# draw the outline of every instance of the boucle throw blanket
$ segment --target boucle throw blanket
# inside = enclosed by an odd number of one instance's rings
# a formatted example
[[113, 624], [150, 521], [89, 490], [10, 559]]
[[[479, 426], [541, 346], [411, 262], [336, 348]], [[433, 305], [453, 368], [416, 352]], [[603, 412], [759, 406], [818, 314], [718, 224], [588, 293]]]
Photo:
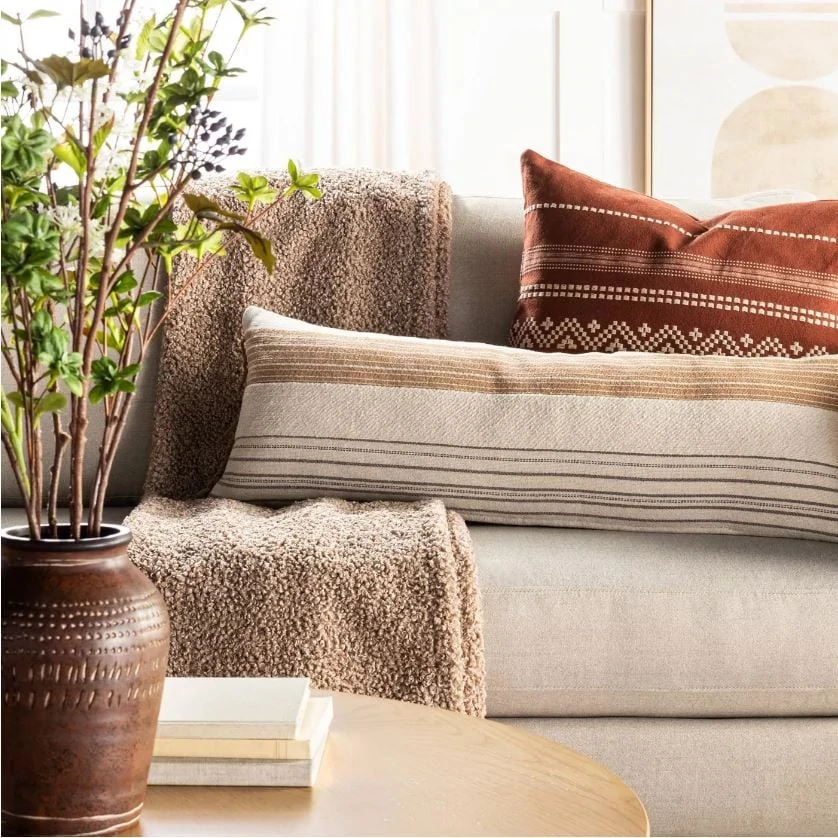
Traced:
[[189, 502], [150, 497], [126, 520], [134, 535], [131, 556], [162, 592], [170, 608], [172, 635], [169, 673], [184, 676], [309, 676], [316, 687], [397, 698], [478, 715], [485, 715], [484, 663], [478, 599], [470, 537], [460, 516], [446, 510], [440, 501], [359, 503], [333, 499], [306, 501], [278, 510], [216, 498]]
[[[250, 303], [315, 323], [349, 329], [429, 337], [445, 336], [451, 227], [451, 189], [431, 176], [376, 172], [322, 171], [323, 200], [309, 204], [298, 195], [273, 207], [256, 226], [272, 242], [278, 266], [270, 277], [241, 241], [229, 241], [225, 258], [211, 261], [200, 279], [182, 294], [180, 305], [166, 325], [158, 379], [154, 435], [145, 499], [127, 520], [134, 536], [130, 556], [157, 584], [169, 606], [173, 634], [169, 674], [181, 676], [310, 676], [315, 686], [414, 701], [480, 715], [485, 713], [484, 666], [478, 591], [470, 539], [463, 520], [436, 501], [361, 504], [332, 499], [315, 500], [276, 510], [220, 499], [203, 499], [223, 471], [234, 437], [245, 374], [241, 340], [241, 314]], [[201, 191], [226, 208], [242, 211], [228, 193], [228, 181], [201, 182]], [[177, 294], [194, 271], [194, 259], [180, 257], [170, 277], [170, 294]], [[280, 176], [271, 180], [282, 190], [288, 183]]]
[[[309, 203], [299, 193], [274, 205], [254, 226], [272, 242], [277, 267], [271, 276], [240, 238], [225, 240], [226, 256], [208, 261], [202, 275], [182, 295], [179, 305], [166, 324], [158, 378], [155, 423], [146, 492], [181, 499], [205, 496], [221, 475], [232, 445], [246, 373], [241, 345], [243, 311], [250, 304], [317, 324], [353, 330], [427, 337], [445, 337], [451, 231], [451, 188], [429, 174], [416, 175], [365, 170], [325, 170], [320, 173], [324, 198]], [[198, 190], [229, 210], [243, 212], [243, 205], [230, 196], [228, 179], [209, 179]], [[177, 258], [169, 283], [169, 295], [177, 294], [193, 274], [196, 262], [191, 256]], [[285, 175], [269, 179], [281, 191], [289, 184]]]

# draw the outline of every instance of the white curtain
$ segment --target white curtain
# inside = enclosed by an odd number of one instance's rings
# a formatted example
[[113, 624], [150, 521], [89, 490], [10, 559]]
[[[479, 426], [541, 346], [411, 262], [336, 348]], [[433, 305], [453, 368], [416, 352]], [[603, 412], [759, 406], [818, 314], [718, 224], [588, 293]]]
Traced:
[[[527, 146], [588, 173], [628, 187], [643, 185], [643, 0], [261, 0], [275, 22], [250, 31], [232, 61], [248, 72], [223, 84], [218, 104], [233, 123], [247, 129], [247, 154], [236, 161], [242, 169], [283, 168], [290, 156], [309, 169], [331, 166], [437, 170], [459, 193], [520, 196], [518, 157]], [[221, 53], [228, 54], [239, 28], [237, 13], [230, 8], [214, 33]], [[45, 19], [45, 49], [66, 50], [66, 20]], [[61, 0], [43, 0], [43, 5], [62, 10], [74, 21], [75, 4]], [[114, 17], [115, 0], [89, 0], [92, 8]], [[139, 0], [145, 11], [171, 9], [171, 0]]]
[[277, 0], [269, 6], [276, 19], [270, 30], [261, 30], [263, 52], [260, 141], [260, 163], [277, 166], [287, 156], [297, 157], [311, 165], [356, 166], [399, 169], [439, 168], [441, 94], [440, 85], [440, 7], [445, 0]]
[[227, 86], [223, 104], [235, 122], [248, 126], [249, 155], [241, 160], [244, 166], [282, 167], [289, 156], [309, 167], [340, 166], [437, 171], [460, 192], [519, 195], [518, 155], [529, 145], [549, 155], [557, 153], [556, 46], [552, 0], [522, 2], [482, 0], [274, 0], [267, 5], [276, 19], [270, 28], [256, 30], [236, 62], [248, 68], [247, 75]]

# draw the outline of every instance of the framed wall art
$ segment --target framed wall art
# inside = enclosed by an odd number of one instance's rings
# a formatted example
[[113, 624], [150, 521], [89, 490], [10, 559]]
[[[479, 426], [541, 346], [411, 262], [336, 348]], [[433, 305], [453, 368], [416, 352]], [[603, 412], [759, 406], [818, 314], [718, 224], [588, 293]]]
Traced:
[[647, 0], [647, 129], [646, 188], [656, 196], [725, 197], [766, 189], [791, 188], [806, 190], [820, 197], [838, 197], [838, 3], [813, 0]]

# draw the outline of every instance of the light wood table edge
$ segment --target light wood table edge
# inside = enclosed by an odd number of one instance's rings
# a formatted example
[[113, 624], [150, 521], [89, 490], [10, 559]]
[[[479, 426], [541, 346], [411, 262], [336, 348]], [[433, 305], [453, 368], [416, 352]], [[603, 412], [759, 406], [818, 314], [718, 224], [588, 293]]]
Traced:
[[[572, 749], [497, 719], [474, 719], [437, 708], [342, 693], [327, 693], [335, 698], [335, 717], [320, 775], [314, 788], [150, 787], [143, 817], [128, 835], [283, 835], [474, 835], [650, 835], [649, 815], [638, 796], [615, 772]], [[469, 777], [466, 783], [455, 783], [462, 776]]]

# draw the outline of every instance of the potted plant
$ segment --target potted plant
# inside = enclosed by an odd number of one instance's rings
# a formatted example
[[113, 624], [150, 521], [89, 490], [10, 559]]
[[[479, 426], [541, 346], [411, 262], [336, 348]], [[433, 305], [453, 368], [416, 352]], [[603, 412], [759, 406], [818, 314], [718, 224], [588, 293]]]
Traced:
[[[199, 259], [192, 281], [199, 281], [203, 263], [223, 256], [222, 236], [242, 235], [270, 271], [274, 267], [270, 243], [251, 227], [265, 206], [281, 199], [264, 178], [240, 174], [234, 189], [246, 207], [240, 214], [226, 211], [195, 191], [201, 177], [224, 169], [243, 152], [244, 129], [231, 125], [212, 102], [223, 80], [243, 72], [213, 46], [212, 32], [222, 14], [240, 26], [236, 48], [248, 31], [272, 20], [249, 0], [172, 0], [169, 12], [140, 22], [135, 13], [136, 0], [123, 0], [112, 21], [99, 12], [88, 16], [82, 3], [68, 33], [68, 53], [38, 56], [27, 39], [29, 27], [53, 13], [40, 10], [23, 17], [2, 12], [5, 27], [17, 30], [5, 40], [2, 67], [2, 352], [3, 356], [2, 443], [26, 508], [27, 526], [3, 530], [3, 828], [13, 834], [103, 834], [126, 827], [140, 817], [168, 652], [168, 619], [162, 597], [127, 557], [128, 530], [102, 523], [108, 482], [147, 350], [177, 299], [167, 297], [163, 277], [176, 255], [186, 252]], [[318, 198], [317, 179], [289, 164], [290, 190]], [[88, 440], [91, 409], [104, 412], [102, 437]], [[85, 492], [84, 465], [91, 457], [96, 463], [94, 484]], [[59, 518], [59, 498], [63, 485], [70, 500], [67, 520]], [[45, 434], [52, 434], [55, 443], [46, 462]], [[178, 197], [187, 209], [172, 215]]]

